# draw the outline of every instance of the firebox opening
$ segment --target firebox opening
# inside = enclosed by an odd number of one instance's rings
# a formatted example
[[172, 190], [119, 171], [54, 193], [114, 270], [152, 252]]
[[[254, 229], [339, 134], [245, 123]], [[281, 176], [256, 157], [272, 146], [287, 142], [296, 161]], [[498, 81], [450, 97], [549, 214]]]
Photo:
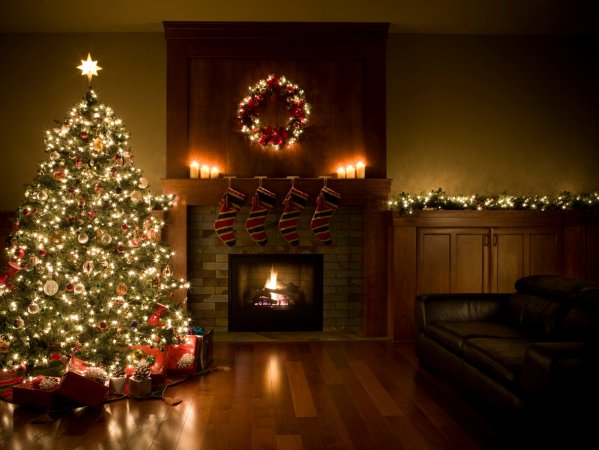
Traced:
[[323, 256], [316, 254], [246, 254], [229, 255], [229, 331], [322, 331], [323, 327]]

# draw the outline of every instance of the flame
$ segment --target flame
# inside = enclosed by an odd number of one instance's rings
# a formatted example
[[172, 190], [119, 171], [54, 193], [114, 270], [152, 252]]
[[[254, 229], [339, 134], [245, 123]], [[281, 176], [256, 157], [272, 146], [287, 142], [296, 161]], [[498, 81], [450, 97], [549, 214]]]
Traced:
[[274, 267], [271, 266], [271, 270], [269, 278], [267, 278], [265, 285], [266, 288], [271, 289], [276, 289], [280, 288], [280, 287], [277, 282], [278, 272], [274, 271]]

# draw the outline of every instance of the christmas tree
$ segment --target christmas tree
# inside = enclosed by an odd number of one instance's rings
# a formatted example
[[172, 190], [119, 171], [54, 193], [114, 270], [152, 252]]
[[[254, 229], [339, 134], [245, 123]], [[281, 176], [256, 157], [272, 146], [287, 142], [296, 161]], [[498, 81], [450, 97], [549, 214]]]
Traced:
[[141, 170], [135, 167], [128, 141], [129, 134], [111, 108], [102, 104], [91, 87], [91, 78], [100, 68], [89, 58], [79, 67], [89, 80], [89, 88], [84, 97], [56, 127], [45, 134], [45, 150], [48, 158], [40, 164], [36, 175], [25, 191], [25, 199], [17, 210], [13, 232], [6, 247], [8, 267], [0, 280], [0, 370], [24, 369], [29, 374], [63, 364], [73, 355], [94, 364], [109, 368], [116, 364], [125, 365], [135, 346], [146, 345], [163, 348], [187, 333], [189, 321], [184, 305], [174, 303], [174, 290], [188, 288], [186, 281], [175, 279], [169, 264], [173, 255], [166, 244], [160, 241], [163, 221], [154, 211], [168, 209], [174, 199], [170, 196], [152, 195]]

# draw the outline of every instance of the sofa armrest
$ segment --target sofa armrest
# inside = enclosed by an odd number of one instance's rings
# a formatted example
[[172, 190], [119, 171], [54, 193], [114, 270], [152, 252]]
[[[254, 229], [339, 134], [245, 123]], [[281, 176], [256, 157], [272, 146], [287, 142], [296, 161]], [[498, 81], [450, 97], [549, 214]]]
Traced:
[[586, 395], [591, 393], [588, 389], [593, 383], [589, 383], [595, 371], [592, 362], [592, 349], [587, 343], [579, 342], [545, 342], [530, 344], [527, 349], [520, 377], [520, 385], [524, 395], [534, 398], [541, 398], [551, 394], [550, 398], [556, 401], [576, 397], [582, 394]]
[[507, 307], [507, 302], [511, 294], [483, 293], [476, 294], [470, 293], [464, 294], [435, 294], [421, 295], [417, 296], [415, 305], [416, 327], [419, 332], [424, 332], [429, 324], [438, 321], [497, 321], [501, 319]]

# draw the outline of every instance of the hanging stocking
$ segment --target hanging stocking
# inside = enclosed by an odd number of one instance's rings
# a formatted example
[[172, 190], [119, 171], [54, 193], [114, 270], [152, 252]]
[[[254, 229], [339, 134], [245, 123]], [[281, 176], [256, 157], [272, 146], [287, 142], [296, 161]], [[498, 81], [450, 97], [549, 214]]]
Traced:
[[214, 224], [214, 228], [218, 236], [225, 245], [230, 246], [235, 245], [235, 232], [233, 229], [233, 225], [236, 215], [240, 210], [246, 195], [235, 190], [229, 186], [225, 192], [220, 202], [220, 210]]
[[156, 327], [161, 328], [165, 325], [159, 321], [160, 318], [163, 313], [167, 311], [168, 308], [164, 305], [160, 304], [157, 304], [155, 309], [152, 314], [148, 320], [148, 324], [149, 324]]
[[329, 246], [332, 243], [329, 225], [332, 216], [338, 207], [341, 195], [329, 188], [325, 185], [321, 190], [316, 200], [317, 206], [311, 221], [311, 229], [322, 243]]
[[290, 245], [295, 246], [299, 244], [299, 238], [297, 230], [297, 226], [299, 217], [306, 205], [308, 197], [308, 195], [292, 186], [290, 190], [287, 194], [283, 202], [285, 207], [278, 224], [279, 229], [285, 239]]
[[264, 225], [267, 213], [274, 207], [276, 200], [276, 195], [259, 185], [253, 197], [250, 212], [245, 224], [246, 229], [252, 238], [260, 245], [265, 245], [267, 242], [267, 237]]

